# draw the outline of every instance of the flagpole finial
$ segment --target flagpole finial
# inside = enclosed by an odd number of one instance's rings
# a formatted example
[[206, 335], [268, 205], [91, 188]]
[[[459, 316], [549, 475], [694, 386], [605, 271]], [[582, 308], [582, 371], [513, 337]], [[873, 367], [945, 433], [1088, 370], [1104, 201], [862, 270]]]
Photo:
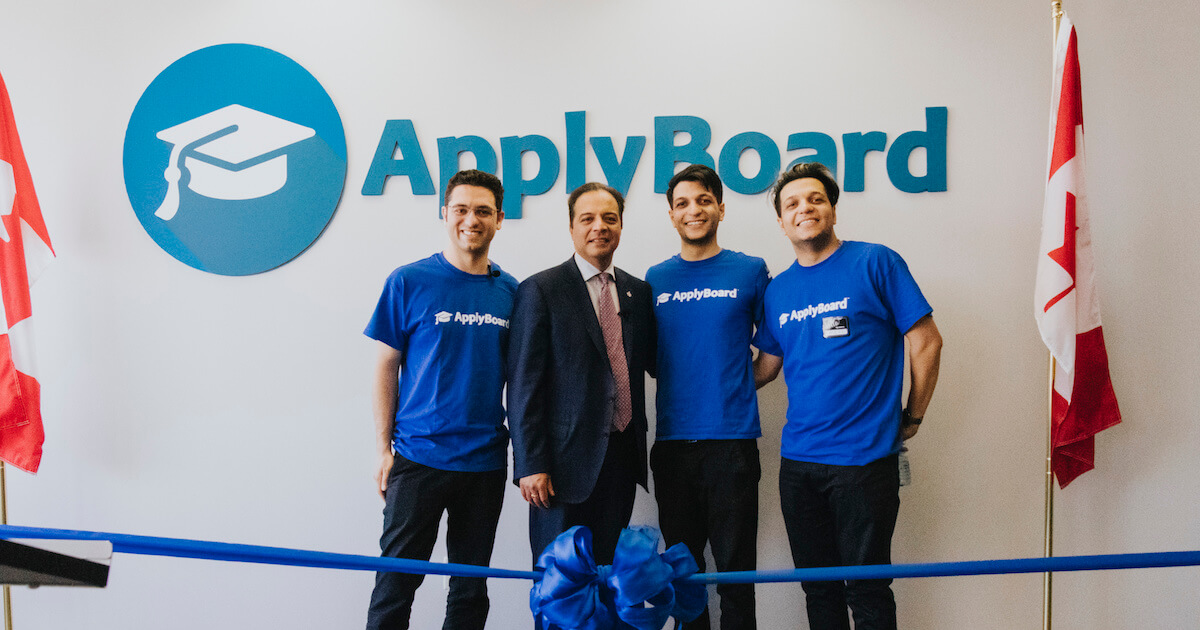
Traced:
[[1054, 25], [1054, 31], [1056, 38], [1058, 32], [1060, 23], [1064, 13], [1062, 6], [1062, 0], [1052, 0], [1051, 5], [1052, 13], [1052, 17]]

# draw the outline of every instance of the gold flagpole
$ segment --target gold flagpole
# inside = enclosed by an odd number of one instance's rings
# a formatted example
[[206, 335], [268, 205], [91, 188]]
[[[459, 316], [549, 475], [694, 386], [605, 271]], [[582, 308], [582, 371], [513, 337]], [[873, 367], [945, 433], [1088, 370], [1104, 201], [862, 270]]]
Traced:
[[[1044, 556], [1048, 558], [1053, 557], [1053, 475], [1052, 464], [1053, 446], [1051, 437], [1052, 433], [1052, 415], [1053, 383], [1055, 367], [1055, 360], [1051, 354], [1049, 364], [1047, 430], [1046, 473], [1045, 478], [1044, 540]], [[1050, 630], [1052, 626], [1052, 573], [1047, 571], [1044, 575], [1043, 588], [1043, 630]]]
[[[1054, 467], [1050, 466], [1054, 458], [1054, 443], [1051, 438], [1054, 434], [1054, 373], [1055, 367], [1054, 354], [1050, 354], [1050, 375], [1046, 382], [1046, 494], [1045, 517], [1045, 558], [1054, 558]], [[1050, 614], [1054, 591], [1054, 574], [1047, 570], [1042, 579], [1042, 630], [1049, 630], [1054, 623], [1054, 618]], [[1050, 0], [1050, 15], [1054, 20], [1054, 41], [1050, 49], [1058, 50], [1058, 27], [1062, 22], [1062, 0]]]
[[[1047, 423], [1044, 526], [1044, 556], [1048, 558], [1053, 557], [1053, 472], [1052, 465], [1053, 445], [1052, 441], [1053, 405], [1053, 387], [1056, 363], [1051, 353], [1049, 363], [1047, 409]], [[1045, 572], [1043, 584], [1043, 630], [1052, 630], [1052, 572]], [[1052, 50], [1056, 51], [1058, 34], [1063, 13], [1061, 0], [1051, 0], [1054, 38]]]
[[[7, 508], [5, 466], [4, 462], [0, 460], [0, 524], [7, 525]], [[11, 598], [10, 587], [7, 585], [3, 585], [3, 601], [5, 630], [12, 630], [12, 621]]]

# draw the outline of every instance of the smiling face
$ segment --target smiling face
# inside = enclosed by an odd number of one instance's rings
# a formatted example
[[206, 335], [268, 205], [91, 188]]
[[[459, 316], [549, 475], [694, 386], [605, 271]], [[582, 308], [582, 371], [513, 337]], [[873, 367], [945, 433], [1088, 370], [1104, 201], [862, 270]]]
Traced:
[[593, 190], [580, 195], [574, 204], [574, 216], [571, 222], [570, 229], [575, 251], [598, 269], [605, 270], [611, 263], [613, 255], [619, 244], [622, 227], [622, 222], [618, 204], [615, 198], [605, 190]]
[[813, 251], [820, 251], [830, 244], [836, 242], [834, 227], [836, 223], [836, 207], [830, 202], [823, 184], [815, 178], [801, 178], [788, 183], [781, 189], [779, 194], [780, 214], [778, 221], [783, 231], [795, 248]]
[[443, 212], [451, 249], [473, 257], [486, 256], [490, 243], [500, 228], [503, 218], [503, 212], [497, 209], [493, 193], [486, 188], [472, 185], [458, 185], [452, 189]]
[[691, 245], [702, 246], [715, 242], [719, 223], [724, 217], [724, 205], [717, 202], [715, 195], [701, 184], [693, 181], [683, 181], [678, 183], [674, 190], [669, 215], [674, 226], [683, 241]]

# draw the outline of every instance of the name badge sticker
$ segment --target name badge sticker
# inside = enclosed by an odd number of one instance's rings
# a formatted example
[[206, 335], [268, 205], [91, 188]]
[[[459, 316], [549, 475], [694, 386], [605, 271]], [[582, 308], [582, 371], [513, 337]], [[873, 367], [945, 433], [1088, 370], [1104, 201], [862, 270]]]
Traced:
[[829, 316], [823, 318], [822, 329], [824, 338], [844, 337], [849, 336], [849, 321], [848, 316], [842, 315], [840, 316]]

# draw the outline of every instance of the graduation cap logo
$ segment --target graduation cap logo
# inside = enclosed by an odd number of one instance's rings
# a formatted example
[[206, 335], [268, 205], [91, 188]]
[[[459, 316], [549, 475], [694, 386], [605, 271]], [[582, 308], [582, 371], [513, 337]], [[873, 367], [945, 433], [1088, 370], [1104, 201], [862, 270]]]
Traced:
[[245, 200], [263, 197], [277, 192], [286, 184], [288, 176], [287, 151], [293, 145], [316, 135], [313, 129], [237, 104], [232, 104], [160, 131], [155, 136], [173, 147], [163, 176], [168, 183], [167, 195], [154, 215], [165, 221], [172, 219], [179, 209], [180, 183], [185, 168], [190, 177], [186, 187], [193, 192], [209, 198], [221, 200]]
[[137, 219], [155, 244], [178, 261], [204, 272], [232, 276], [257, 274], [279, 267], [303, 253], [320, 237], [338, 208], [345, 183], [347, 160], [344, 128], [335, 104], [316, 78], [295, 61], [273, 50], [246, 44], [222, 44], [196, 50], [170, 64], [147, 86], [129, 118], [122, 157], [126, 192]]

